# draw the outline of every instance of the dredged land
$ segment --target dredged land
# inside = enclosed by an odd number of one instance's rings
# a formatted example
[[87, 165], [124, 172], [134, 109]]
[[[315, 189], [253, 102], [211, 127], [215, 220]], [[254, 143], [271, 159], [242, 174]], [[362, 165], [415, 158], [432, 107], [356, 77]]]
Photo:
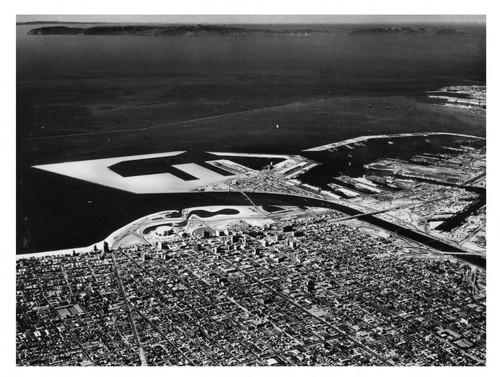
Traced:
[[[17, 365], [485, 365], [485, 151], [480, 140], [434, 133], [485, 136], [485, 29], [469, 25], [464, 31], [431, 33], [405, 28], [341, 28], [329, 34], [306, 37], [177, 38], [26, 34], [35, 26], [18, 25], [18, 55], [18, 254], [31, 253], [17, 260]], [[160, 193], [138, 194], [32, 167], [37, 166], [91, 166], [75, 162], [148, 155], [146, 159], [104, 166], [112, 179], [134, 181], [147, 174], [180, 179], [189, 193]], [[367, 136], [364, 140], [318, 151], [303, 151], [321, 145]], [[376, 139], [372, 136], [417, 132], [422, 136]], [[274, 154], [276, 158], [252, 159], [241, 154]], [[178, 156], [151, 157], [169, 151], [188, 151]], [[297, 157], [287, 169], [284, 155]], [[151, 191], [153, 180], [144, 184], [142, 192]], [[39, 251], [64, 249], [47, 255]], [[206, 150], [218, 153], [207, 158]]]
[[[284, 159], [274, 170], [271, 163], [259, 171], [234, 163], [228, 165], [240, 169], [224, 183], [228, 188], [246, 195], [251, 207], [201, 207], [159, 212], [137, 220], [116, 231], [104, 240], [85, 249], [21, 257], [17, 261], [18, 344], [17, 361], [20, 365], [483, 365], [485, 361], [485, 266], [469, 258], [475, 249], [462, 243], [453, 244], [447, 235], [431, 234], [428, 228], [419, 229], [419, 216], [431, 223], [448, 199], [455, 204], [463, 188], [484, 189], [484, 149], [469, 147], [474, 140], [465, 138], [453, 148], [443, 149], [451, 154], [416, 156], [414, 162], [428, 162], [422, 165], [401, 161], [377, 162], [367, 167], [368, 178], [338, 180], [357, 192], [355, 202], [308, 185], [294, 195], [347, 211], [347, 215], [334, 210], [312, 207], [258, 206], [250, 198], [252, 191], [266, 192], [273, 183], [276, 191], [287, 192], [290, 182], [301, 187], [294, 173], [307, 171], [308, 159], [294, 165]], [[465, 240], [472, 243], [485, 226], [485, 217], [467, 224]], [[454, 179], [448, 183], [443, 173], [438, 181], [428, 179], [429, 169], [450, 171]], [[435, 198], [442, 184], [457, 186], [446, 188], [443, 198]], [[411, 177], [398, 178], [398, 173], [413, 168]], [[392, 196], [390, 207], [382, 201]], [[476, 248], [481, 249], [481, 240], [477, 238]], [[432, 199], [419, 197], [427, 193]], [[484, 249], [478, 258], [485, 258]]]

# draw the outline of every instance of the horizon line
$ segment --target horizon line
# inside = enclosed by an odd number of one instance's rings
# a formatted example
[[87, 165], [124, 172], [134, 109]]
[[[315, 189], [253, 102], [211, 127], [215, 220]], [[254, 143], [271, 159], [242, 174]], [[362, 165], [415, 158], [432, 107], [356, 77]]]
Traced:
[[119, 23], [150, 24], [379, 24], [422, 23], [420, 24], [438, 23], [486, 24], [486, 15], [480, 15], [237, 15], [121, 15], [16, 15], [16, 24], [29, 23]]

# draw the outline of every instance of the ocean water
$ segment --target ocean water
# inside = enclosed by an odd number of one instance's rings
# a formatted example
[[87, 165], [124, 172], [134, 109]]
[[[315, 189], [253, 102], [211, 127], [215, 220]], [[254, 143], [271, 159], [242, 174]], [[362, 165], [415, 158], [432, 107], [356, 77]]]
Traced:
[[[182, 73], [191, 74], [210, 73], [309, 72], [315, 74], [319, 73], [339, 79], [346, 79], [360, 74], [364, 77], [401, 74], [427, 79], [430, 74], [435, 77], [457, 75], [484, 78], [485, 70], [485, 26], [452, 25], [448, 26], [466, 32], [458, 35], [413, 34], [405, 35], [350, 35], [353, 30], [372, 27], [368, 25], [331, 26], [325, 25], [283, 25], [281, 29], [303, 29], [328, 30], [332, 35], [305, 37], [275, 36], [243, 37], [158, 37], [112, 36], [29, 35], [28, 31], [38, 25], [19, 25], [17, 29], [17, 66], [19, 76], [29, 73], [65, 75], [106, 74], [157, 74]], [[277, 27], [263, 25], [262, 28], [273, 29]], [[444, 25], [428, 25], [429, 29]]]
[[[75, 160], [188, 149], [193, 154], [204, 150], [242, 152], [299, 153], [302, 149], [361, 135], [418, 131], [448, 131], [485, 135], [485, 121], [472, 115], [462, 116], [428, 107], [424, 91], [457, 84], [485, 84], [486, 74], [485, 26], [453, 25], [466, 33], [453, 35], [351, 35], [350, 31], [370, 25], [308, 25], [299, 27], [330, 31], [332, 35], [308, 37], [273, 36], [249, 37], [222, 37], [46, 36], [28, 35], [27, 31], [39, 25], [18, 25], [17, 33], [17, 254], [82, 246], [101, 240], [121, 225], [152, 212], [189, 206], [190, 202], [213, 204], [248, 204], [239, 195], [134, 195], [36, 170], [31, 165]], [[264, 28], [296, 28], [288, 24]], [[200, 117], [204, 120], [184, 123]], [[235, 115], [213, 118], [225, 114]], [[433, 28], [441, 25], [425, 25]]]

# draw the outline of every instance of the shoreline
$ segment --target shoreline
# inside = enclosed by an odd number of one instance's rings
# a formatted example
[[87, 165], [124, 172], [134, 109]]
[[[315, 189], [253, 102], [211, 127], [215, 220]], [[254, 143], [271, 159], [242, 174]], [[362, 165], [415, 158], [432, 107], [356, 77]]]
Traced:
[[[110, 248], [119, 238], [123, 237], [123, 233], [128, 229], [134, 226], [138, 226], [149, 217], [154, 217], [169, 210], [162, 210], [136, 219], [129, 223], [115, 230], [103, 239], [90, 245], [73, 248], [43, 251], [23, 254], [16, 254], [16, 260], [32, 258], [31, 257], [42, 258], [46, 256], [69, 255], [74, 251], [78, 253], [93, 251], [94, 246], [103, 249], [103, 242], [107, 242]], [[463, 134], [443, 132], [420, 132], [416, 133], [405, 133], [365, 136], [349, 139], [309, 149], [304, 151], [319, 150], [325, 150], [329, 148], [333, 145], [345, 145], [352, 144], [371, 139], [380, 139], [396, 137], [422, 137], [434, 135], [443, 135], [458, 136], [476, 139], [484, 140], [484, 137]], [[280, 192], [270, 192], [248, 191], [249, 194], [259, 194], [284, 195], [303, 198], [337, 202], [339, 198], [328, 192], [321, 190], [319, 193], [323, 194], [321, 198], [316, 197], [316, 195], [306, 196]], [[246, 153], [216, 152], [207, 152], [215, 155], [228, 156], [240, 156], [245, 155], [254, 157], [257, 156], [278, 156], [289, 157], [293, 155], [274, 155]], [[245, 207], [245, 205], [234, 205], [230, 206], [218, 205], [211, 205], [207, 206], [185, 207], [183, 210], [199, 208], [222, 207], [228, 208], [233, 207]], [[192, 191], [183, 191], [182, 194], [199, 194], [201, 191], [194, 190]], [[226, 190], [210, 190], [205, 193], [226, 193]], [[158, 154], [171, 153], [183, 153], [181, 152], [166, 152]], [[329, 196], [325, 198], [325, 194]], [[309, 186], [305, 183], [304, 186]]]
[[[177, 222], [181, 222], [185, 220], [186, 216], [184, 214], [181, 218], [158, 220], [154, 220], [154, 218], [160, 217], [166, 213], [175, 210], [163, 210], [158, 212], [152, 213], [137, 219], [121, 227], [113, 232], [104, 239], [91, 245], [82, 247], [41, 252], [25, 254], [16, 254], [16, 261], [22, 259], [38, 258], [71, 255], [74, 251], [76, 254], [94, 252], [94, 245], [100, 250], [102, 250], [104, 246], [104, 242], [107, 242], [110, 249], [111, 250], [114, 243], [125, 236], [127, 232], [135, 226], [139, 227], [141, 229], [149, 225], [145, 222], [148, 220], [152, 223], [159, 223], [166, 221]], [[238, 206], [232, 205], [209, 205], [207, 206], [200, 206], [184, 208], [181, 212], [192, 210], [203, 209], [208, 211], [212, 210], [216, 210], [222, 207], [230, 209], [233, 208], [249, 208], [249, 206], [242, 205]], [[222, 219], [211, 220], [203, 218], [201, 221], [221, 221], [228, 220], [224, 218]], [[240, 217], [238, 213], [235, 218]]]
[[485, 140], [485, 138], [483, 137], [465, 134], [452, 133], [446, 132], [418, 132], [416, 133], [402, 133], [392, 134], [376, 135], [362, 136], [331, 143], [307, 149], [302, 150], [302, 152], [318, 152], [327, 150], [331, 148], [336, 148], [369, 140], [374, 139], [394, 138], [411, 137], [416, 137], [435, 136], [444, 135], [464, 137], [476, 139], [481, 139]]

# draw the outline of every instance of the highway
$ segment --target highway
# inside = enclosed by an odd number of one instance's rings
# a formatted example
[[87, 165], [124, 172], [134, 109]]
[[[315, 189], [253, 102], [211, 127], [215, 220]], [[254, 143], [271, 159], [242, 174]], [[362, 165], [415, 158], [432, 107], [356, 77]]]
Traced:
[[128, 318], [138, 350], [139, 358], [141, 362], [141, 366], [147, 366], [146, 356], [139, 337], [134, 319], [132, 314], [131, 309], [121, 278], [119, 271], [114, 254], [112, 252], [111, 257], [112, 255], [113, 266], [114, 270], [123, 300], [124, 304], [127, 314]]

